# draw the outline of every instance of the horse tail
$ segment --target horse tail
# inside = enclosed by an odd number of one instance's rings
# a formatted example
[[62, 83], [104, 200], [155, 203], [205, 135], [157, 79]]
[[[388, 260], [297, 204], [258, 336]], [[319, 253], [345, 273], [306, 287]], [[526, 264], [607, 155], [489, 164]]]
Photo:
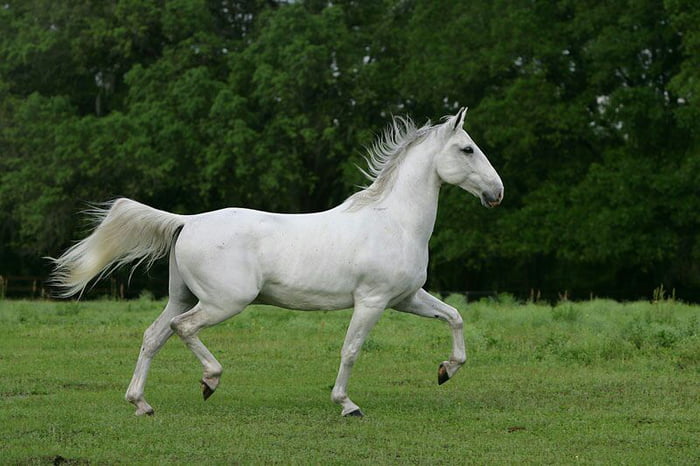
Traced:
[[167, 255], [176, 238], [179, 229], [184, 225], [186, 217], [155, 209], [129, 199], [121, 198], [108, 203], [103, 207], [94, 208], [87, 212], [97, 225], [89, 236], [72, 246], [57, 259], [49, 258], [55, 263], [51, 282], [60, 289], [59, 297], [68, 297], [82, 292], [93, 278], [98, 276], [98, 280], [120, 266], [137, 261], [133, 268], [145, 262], [149, 268], [154, 261]]

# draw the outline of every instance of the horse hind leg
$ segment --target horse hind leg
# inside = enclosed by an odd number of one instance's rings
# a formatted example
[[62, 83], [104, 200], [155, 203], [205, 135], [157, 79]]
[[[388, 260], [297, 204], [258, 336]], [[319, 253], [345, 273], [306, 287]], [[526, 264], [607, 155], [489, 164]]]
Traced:
[[144, 333], [142, 344], [133, 375], [125, 396], [126, 400], [135, 405], [136, 409], [135, 415], [151, 415], [155, 412], [144, 398], [144, 388], [152, 360], [173, 333], [170, 324], [173, 318], [191, 309], [196, 301], [194, 296], [184, 282], [179, 272], [176, 259], [171, 249], [169, 269], [169, 297], [167, 305], [161, 314]]
[[176, 332], [201, 363], [203, 367], [203, 375], [200, 381], [204, 400], [208, 399], [218, 387], [223, 370], [221, 365], [201, 341], [197, 335], [200, 330], [217, 324], [243, 311], [247, 303], [229, 307], [225, 309], [209, 304], [205, 304], [200, 301], [196, 306], [186, 313], [174, 317], [170, 323], [171, 329]]
[[192, 303], [171, 297], [162, 313], [144, 333], [142, 345], [133, 375], [125, 396], [126, 400], [135, 405], [136, 409], [135, 415], [151, 415], [155, 412], [144, 397], [144, 388], [152, 360], [173, 333], [169, 323], [174, 317], [185, 312], [192, 307]]

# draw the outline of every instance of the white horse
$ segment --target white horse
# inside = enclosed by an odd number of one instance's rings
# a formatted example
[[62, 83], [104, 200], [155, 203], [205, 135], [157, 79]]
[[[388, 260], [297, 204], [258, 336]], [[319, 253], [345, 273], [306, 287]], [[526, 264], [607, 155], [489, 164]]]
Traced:
[[428, 262], [428, 244], [434, 227], [440, 187], [444, 183], [457, 185], [479, 198], [486, 208], [500, 204], [504, 190], [501, 179], [477, 145], [462, 128], [466, 107], [453, 116], [445, 118], [442, 124], [417, 128], [409, 119], [397, 118], [368, 153], [370, 186], [348, 198], [344, 203], [327, 211], [308, 214], [280, 214], [233, 208], [194, 215], [179, 215], [158, 210], [128, 199], [119, 199], [91, 214], [100, 222], [90, 235], [70, 248], [55, 262], [54, 280], [64, 289], [64, 297], [80, 293], [96, 275], [102, 276], [116, 267], [134, 261], [151, 263], [169, 253], [169, 299], [163, 312], [144, 333], [142, 346], [125, 399], [136, 406], [136, 415], [153, 414], [153, 409], [144, 398], [144, 387], [152, 358], [175, 331], [203, 365], [202, 391], [205, 400], [217, 389], [223, 368], [198, 337], [198, 332], [238, 314], [253, 302], [305, 310], [354, 309], [342, 349], [340, 366], [330, 399], [341, 405], [343, 416], [363, 416], [361, 409], [348, 397], [347, 386], [352, 368], [366, 337], [386, 308], [447, 321], [453, 336], [451, 356], [438, 367], [439, 385], [450, 379], [466, 360], [462, 319], [458, 311], [423, 290]]

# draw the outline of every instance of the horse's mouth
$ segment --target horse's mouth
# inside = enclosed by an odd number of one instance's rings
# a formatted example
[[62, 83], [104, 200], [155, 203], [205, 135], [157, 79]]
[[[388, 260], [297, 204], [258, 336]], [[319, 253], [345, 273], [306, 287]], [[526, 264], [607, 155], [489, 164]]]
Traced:
[[488, 199], [484, 196], [481, 197], [481, 202], [484, 207], [489, 208], [494, 208], [500, 205], [501, 201], [500, 199], [496, 200]]
[[489, 208], [493, 208], [499, 205], [503, 198], [503, 191], [502, 189], [495, 194], [490, 193], [485, 191], [480, 195], [481, 202], [483, 206]]

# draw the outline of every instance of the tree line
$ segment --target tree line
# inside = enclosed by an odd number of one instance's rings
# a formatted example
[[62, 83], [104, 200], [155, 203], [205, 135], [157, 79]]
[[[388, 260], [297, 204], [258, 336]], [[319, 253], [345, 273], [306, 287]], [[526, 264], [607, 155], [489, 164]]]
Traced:
[[49, 271], [44, 256], [56, 256], [89, 229], [76, 214], [91, 202], [126, 196], [175, 213], [194, 213], [233, 205], [283, 212], [309, 212], [333, 207], [361, 186], [364, 150], [395, 115], [410, 115], [419, 125], [469, 105], [466, 127], [502, 176], [506, 189], [503, 206], [489, 211], [458, 188], [444, 187], [432, 246], [428, 287], [437, 290], [560, 291], [579, 298], [591, 294], [636, 299], [661, 284], [687, 299], [700, 299], [700, 134], [700, 5], [682, 0], [556, 1], [475, 0], [467, 2], [421, 0], [335, 1], [217, 0], [73, 0], [6, 0], [0, 3], [0, 274], [44, 275]]

